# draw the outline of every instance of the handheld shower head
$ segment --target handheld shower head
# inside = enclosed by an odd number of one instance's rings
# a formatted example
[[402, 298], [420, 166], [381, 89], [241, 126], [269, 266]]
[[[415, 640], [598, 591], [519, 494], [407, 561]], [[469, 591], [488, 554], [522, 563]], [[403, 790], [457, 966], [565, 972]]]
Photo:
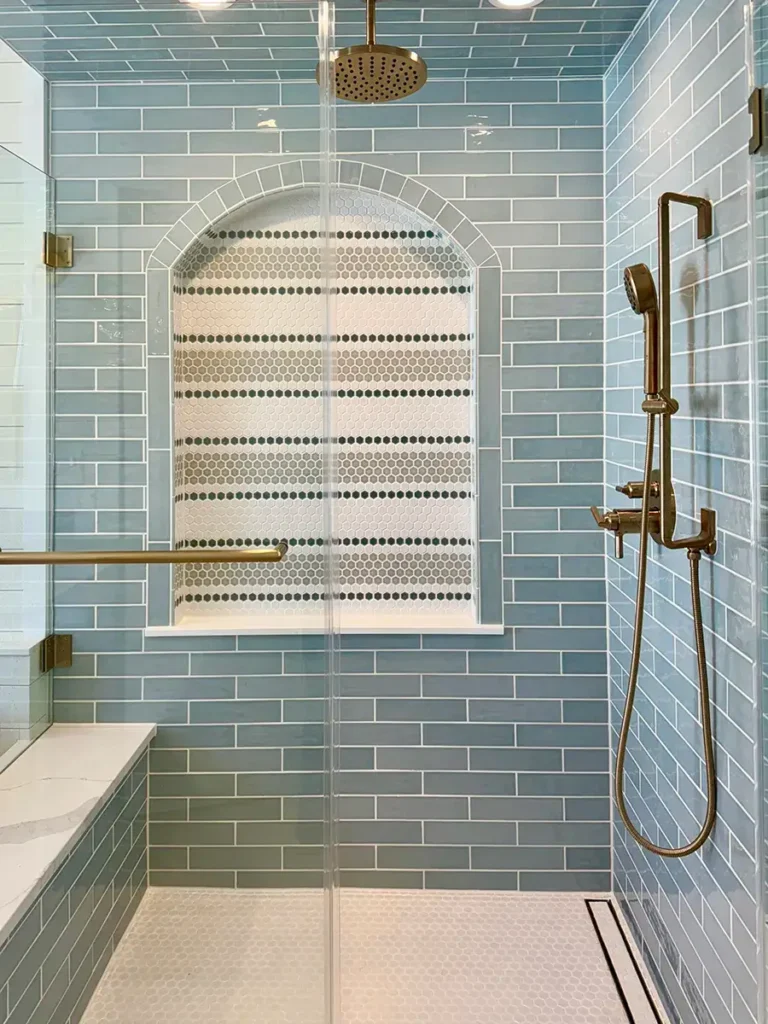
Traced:
[[624, 285], [631, 308], [635, 313], [644, 315], [653, 312], [658, 313], [658, 298], [655, 283], [651, 272], [646, 264], [637, 264], [624, 269]]
[[657, 395], [660, 388], [659, 366], [660, 354], [659, 321], [659, 308], [657, 292], [653, 276], [647, 265], [637, 264], [624, 269], [624, 284], [628, 300], [633, 312], [644, 316], [645, 352], [645, 391], [647, 395]]

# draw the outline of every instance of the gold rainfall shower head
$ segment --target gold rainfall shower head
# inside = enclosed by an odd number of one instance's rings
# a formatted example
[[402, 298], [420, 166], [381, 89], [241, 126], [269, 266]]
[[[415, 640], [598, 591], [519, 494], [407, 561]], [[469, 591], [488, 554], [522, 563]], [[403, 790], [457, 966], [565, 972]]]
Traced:
[[[341, 49], [332, 56], [331, 88], [338, 98], [361, 103], [380, 103], [401, 99], [419, 90], [427, 81], [427, 66], [417, 54], [404, 48], [375, 43], [375, 0], [367, 0], [367, 35], [366, 42]], [[320, 64], [316, 75], [320, 82]]]

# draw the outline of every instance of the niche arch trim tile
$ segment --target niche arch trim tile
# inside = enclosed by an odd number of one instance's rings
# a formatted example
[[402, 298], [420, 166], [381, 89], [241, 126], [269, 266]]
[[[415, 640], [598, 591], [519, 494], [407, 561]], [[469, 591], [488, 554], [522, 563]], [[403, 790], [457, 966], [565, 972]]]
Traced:
[[[311, 185], [322, 186], [321, 161], [303, 158], [273, 164], [231, 180], [196, 203], [171, 227], [152, 252], [147, 269], [172, 269], [190, 243], [207, 228], [251, 201], [270, 194]], [[497, 253], [480, 228], [463, 215], [456, 206], [414, 178], [360, 161], [341, 159], [336, 162], [335, 184], [354, 186], [395, 199], [405, 207], [420, 213], [440, 226], [475, 268], [501, 266]]]

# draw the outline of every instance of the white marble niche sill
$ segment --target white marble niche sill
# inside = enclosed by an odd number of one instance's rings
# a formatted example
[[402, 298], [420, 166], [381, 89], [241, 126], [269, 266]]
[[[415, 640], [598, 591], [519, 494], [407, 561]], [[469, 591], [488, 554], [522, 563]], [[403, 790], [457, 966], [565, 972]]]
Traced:
[[116, 790], [156, 733], [155, 724], [114, 724], [84, 725], [54, 724], [0, 774], [0, 947]]
[[321, 613], [295, 613], [282, 616], [253, 614], [239, 615], [212, 615], [204, 613], [185, 612], [174, 625], [145, 627], [146, 636], [193, 636], [322, 634], [331, 631], [335, 633], [380, 635], [385, 634], [472, 634], [501, 635], [504, 631], [503, 624], [479, 624], [471, 613], [463, 611], [450, 614], [430, 615], [378, 614], [346, 613], [342, 612], [335, 614], [332, 621]]

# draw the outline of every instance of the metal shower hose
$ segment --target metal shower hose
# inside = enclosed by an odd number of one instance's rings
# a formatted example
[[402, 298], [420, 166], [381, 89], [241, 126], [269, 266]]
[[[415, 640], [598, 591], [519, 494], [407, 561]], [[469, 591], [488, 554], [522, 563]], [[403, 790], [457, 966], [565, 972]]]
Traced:
[[688, 549], [695, 641], [698, 669], [701, 719], [707, 787], [707, 810], [703, 825], [696, 837], [687, 844], [678, 848], [662, 847], [645, 838], [631, 820], [626, 804], [624, 790], [625, 761], [635, 698], [637, 690], [644, 618], [647, 571], [652, 470], [655, 435], [655, 413], [649, 412], [648, 418], [639, 551], [638, 578], [633, 645], [625, 703], [617, 749], [615, 776], [615, 797], [622, 821], [633, 838], [650, 853], [672, 858], [684, 857], [700, 849], [711, 834], [716, 818], [716, 788], [715, 755], [711, 720], [710, 697], [702, 619], [699, 568], [702, 553], [698, 550]]

